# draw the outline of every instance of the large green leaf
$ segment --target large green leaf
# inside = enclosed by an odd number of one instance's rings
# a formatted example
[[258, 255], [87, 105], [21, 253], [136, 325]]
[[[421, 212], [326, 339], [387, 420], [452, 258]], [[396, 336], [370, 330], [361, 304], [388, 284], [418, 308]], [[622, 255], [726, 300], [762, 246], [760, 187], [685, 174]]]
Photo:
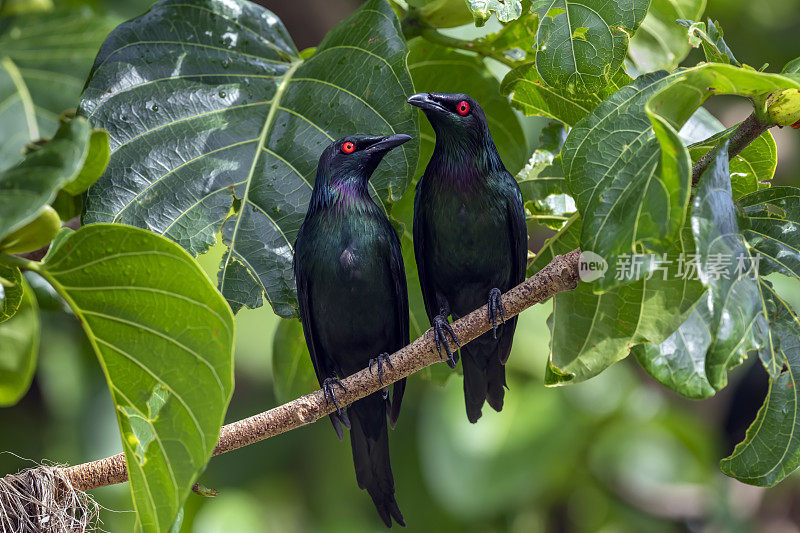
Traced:
[[[62, 122], [53, 139], [30, 153], [17, 165], [0, 173], [0, 239], [24, 226], [35, 219], [46, 205], [54, 199], [58, 191], [65, 187], [77, 187], [76, 182], [96, 178], [102, 168], [97, 161], [97, 151], [103, 151], [104, 143], [102, 132], [94, 136], [87, 121], [79, 116]], [[89, 169], [84, 170], [85, 163], [89, 163]]]
[[18, 309], [22, 300], [23, 292], [22, 279], [20, 271], [16, 266], [6, 265], [0, 262], [0, 323], [14, 316]]
[[[436, 45], [418, 37], [409, 44], [408, 68], [413, 80], [415, 89], [420, 92], [455, 92], [466, 93], [479, 102], [485, 113], [489, 127], [501, 157], [508, 170], [513, 173], [517, 172], [525, 163], [528, 153], [524, 135], [516, 115], [506, 99], [499, 94], [499, 82], [491, 73], [481, 58], [474, 54], [465, 53]], [[421, 176], [433, 151], [435, 136], [429, 122], [424, 117], [420, 124], [420, 158], [416, 176]]]
[[749, 350], [758, 349], [771, 342], [766, 310], [759, 286], [757, 269], [737, 224], [737, 211], [732, 196], [726, 143], [720, 148], [714, 161], [701, 177], [694, 200], [691, 223], [697, 249], [697, 273], [700, 280], [709, 290], [699, 304], [707, 307], [711, 320], [712, 341], [706, 355], [706, 370], [709, 382], [716, 389], [722, 389], [727, 383], [727, 371], [742, 362]]
[[[296, 315], [296, 296], [292, 269], [293, 241], [304, 217], [320, 152], [334, 139], [354, 133], [405, 133], [417, 137], [417, 111], [404, 103], [413, 90], [405, 62], [407, 50], [397, 18], [385, 0], [371, 0], [333, 29], [312, 55], [298, 53], [284, 27], [274, 14], [247, 0], [205, 0], [189, 3], [182, 0], [163, 0], [142, 16], [119, 26], [104, 42], [81, 100], [81, 110], [95, 124], [106, 126], [110, 134], [112, 153], [108, 170], [87, 194], [84, 222], [118, 222], [144, 227], [171, 238], [195, 255], [208, 250], [220, 228], [227, 247], [219, 275], [219, 288], [234, 309], [260, 306], [264, 296], [280, 316]], [[389, 153], [370, 182], [377, 199], [386, 204], [399, 200], [412, 178], [418, 158], [416, 139]]]
[[63, 230], [38, 270], [67, 301], [81, 323], [103, 368], [116, 409], [137, 517], [145, 532], [166, 532], [171, 527], [195, 479], [212, 454], [233, 388], [233, 356], [234, 324], [230, 308], [195, 260], [174, 242], [146, 230], [113, 224], [92, 224], [75, 231]]
[[548, 85], [566, 93], [589, 93], [600, 89], [609, 84], [614, 74], [622, 67], [627, 51], [629, 39], [645, 17], [650, 0], [609, 0], [604, 2], [553, 0], [533, 0], [533, 7], [540, 19], [537, 37], [536, 69], [542, 80]]
[[21, 159], [21, 150], [28, 142], [53, 135], [58, 127], [58, 115], [62, 110], [75, 107], [92, 61], [103, 39], [113, 26], [109, 20], [95, 15], [87, 8], [74, 9], [61, 9], [44, 13], [30, 13], [0, 20], [0, 169], [7, 168]]
[[558, 88], [550, 87], [543, 83], [537, 71], [534, 63], [528, 63], [512, 70], [506, 75], [501, 84], [501, 92], [505, 95], [510, 96], [512, 105], [527, 115], [536, 115], [554, 119], [569, 125], [573, 125], [592, 111], [601, 101], [632, 81], [623, 68], [618, 71], [608, 84], [599, 90], [585, 93], [568, 93]]
[[689, 53], [691, 47], [688, 41], [686, 29], [676, 24], [676, 19], [688, 19], [695, 20], [699, 19], [705, 9], [706, 0], [652, 0], [647, 14], [638, 30], [631, 39], [628, 53], [636, 69], [641, 73], [651, 72], [662, 69], [671, 70], [677, 67]]
[[[649, 98], [669, 83], [670, 77], [660, 72], [642, 76], [604, 101], [589, 115], [577, 123], [568, 135], [563, 148], [563, 170], [570, 190], [584, 221], [581, 237], [581, 250], [594, 252], [604, 258], [611, 267], [594, 285], [598, 292], [612, 288], [631, 279], [625, 277], [618, 279], [614, 267], [622, 257], [634, 253], [639, 247], [660, 252], [665, 251], [682, 226], [690, 188], [690, 158], [675, 130], [657, 119], [652, 123], [644, 112], [644, 107]], [[663, 154], [659, 149], [659, 141], [664, 145]]]
[[[40, 328], [38, 306], [33, 292], [24, 280], [19, 278], [19, 288], [23, 293], [19, 309], [11, 319], [0, 323], [0, 382], [0, 407], [10, 406], [18, 402], [28, 389], [33, 378], [38, 352]], [[5, 268], [0, 264], [0, 273]]]
[[[551, 385], [582, 381], [596, 375], [615, 362], [627, 356], [632, 345], [645, 342], [661, 343], [676, 330], [690, 312], [704, 290], [692, 277], [682, 275], [683, 260], [693, 247], [690, 228], [684, 228], [681, 239], [677, 239], [666, 255], [657, 259], [660, 265], [648, 278], [622, 286], [598, 295], [593, 292], [591, 283], [581, 282], [575, 290], [559, 294], [554, 297], [553, 312], [548, 320], [551, 331], [551, 352], [544, 383]], [[580, 219], [575, 215], [558, 235], [551, 239], [539, 254], [531, 270], [536, 271], [549, 262], [554, 255], [565, 253], [577, 247], [580, 233]]]
[[760, 486], [774, 486], [800, 466], [800, 322], [795, 312], [766, 285], [769, 298], [777, 305], [771, 326], [779, 339], [780, 358], [787, 362], [787, 368], [771, 380], [767, 396], [754, 421], [748, 429], [744, 441], [737, 445], [731, 455], [720, 462], [722, 472], [745, 483]]

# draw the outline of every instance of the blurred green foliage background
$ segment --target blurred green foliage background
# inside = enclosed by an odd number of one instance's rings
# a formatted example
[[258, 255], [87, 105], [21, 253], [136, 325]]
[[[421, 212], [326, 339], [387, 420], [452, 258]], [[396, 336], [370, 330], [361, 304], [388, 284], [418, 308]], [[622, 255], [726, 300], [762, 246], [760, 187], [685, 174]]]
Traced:
[[[632, 360], [624, 360], [589, 382], [551, 390], [542, 385], [549, 338], [546, 322], [550, 305], [540, 305], [522, 314], [509, 365], [509, 393], [501, 415], [487, 409], [478, 425], [470, 425], [464, 415], [460, 376], [441, 386], [418, 375], [410, 378], [403, 412], [390, 440], [398, 500], [410, 531], [800, 531], [800, 485], [797, 474], [770, 490], [745, 486], [720, 474], [717, 463], [741, 438], [766, 393], [766, 375], [752, 359], [732, 373], [729, 387], [708, 401], [689, 402], [654, 383]], [[366, 493], [356, 486], [348, 442], [339, 442], [325, 421], [213, 459], [199, 481], [221, 492], [215, 499], [189, 495], [181, 531], [201, 533], [268, 531], [291, 532], [311, 531], [352, 532], [384, 530]], [[76, 464], [121, 451], [113, 406], [100, 369], [74, 318], [60, 311], [44, 311], [40, 363], [33, 386], [20, 404], [0, 413], [0, 473], [14, 472], [42, 459]], [[776, 68], [798, 55], [800, 0], [709, 0], [706, 14], [721, 21], [727, 41], [739, 59], [757, 68], [767, 61]], [[273, 383], [272, 340], [279, 321], [268, 307], [240, 312], [237, 317], [236, 388], [227, 419], [233, 421], [267, 409], [290, 398]], [[262, 2], [283, 20], [299, 47], [313, 46], [358, 4], [349, 0], [267, 0]], [[116, 532], [132, 531], [133, 519], [128, 485], [120, 485], [91, 491], [105, 509], [101, 514], [103, 530]], [[774, 132], [779, 148], [778, 181], [800, 186], [799, 133], [788, 129]], [[149, 2], [94, 2], [83, 2], [126, 19], [143, 11]], [[728, 126], [748, 112], [731, 100], [713, 100], [709, 108]], [[214, 278], [222, 249], [219, 245], [199, 260]], [[540, 120], [523, 121], [531, 146], [535, 146]], [[477, 31], [470, 25], [449, 32], [470, 37]], [[778, 278], [792, 293], [800, 304], [800, 288]], [[695, 51], [686, 63], [701, 60]], [[728, 416], [734, 404], [738, 416]]]

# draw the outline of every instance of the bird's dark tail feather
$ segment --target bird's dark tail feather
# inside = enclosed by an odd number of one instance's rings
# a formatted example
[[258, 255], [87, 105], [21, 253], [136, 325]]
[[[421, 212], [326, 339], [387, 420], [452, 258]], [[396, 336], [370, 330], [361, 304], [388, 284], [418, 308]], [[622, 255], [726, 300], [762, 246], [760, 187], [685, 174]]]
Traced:
[[394, 429], [396, 425], [400, 410], [404, 393], [406, 382], [406, 377], [394, 383], [391, 403], [388, 408], [389, 418], [389, 422], [392, 429]]
[[380, 392], [363, 399], [347, 408], [352, 427], [350, 431], [351, 442], [357, 482], [360, 488], [365, 489], [371, 497], [379, 515], [388, 528], [392, 526], [392, 517], [400, 526], [405, 526], [404, 520], [395, 498], [394, 480], [390, 464], [385, 404]]
[[502, 326], [499, 337], [495, 340], [491, 332], [486, 333], [462, 348], [462, 361], [464, 376], [464, 387], [466, 411], [470, 422], [475, 423], [481, 417], [484, 401], [488, 402], [491, 407], [498, 412], [502, 410], [506, 385], [505, 368], [504, 364], [507, 360], [510, 352], [516, 321], [516, 317]]

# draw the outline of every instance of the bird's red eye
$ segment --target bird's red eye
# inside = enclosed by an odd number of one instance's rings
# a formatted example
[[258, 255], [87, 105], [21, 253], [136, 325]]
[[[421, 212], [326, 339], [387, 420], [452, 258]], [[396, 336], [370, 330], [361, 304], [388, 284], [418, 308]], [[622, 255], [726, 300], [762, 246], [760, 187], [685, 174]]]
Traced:
[[355, 148], [355, 146], [353, 142], [346, 142], [342, 145], [341, 150], [343, 153], [350, 154], [354, 152]]
[[458, 113], [463, 116], [467, 115], [470, 109], [469, 103], [466, 101], [462, 101], [458, 103], [457, 108], [456, 108]]

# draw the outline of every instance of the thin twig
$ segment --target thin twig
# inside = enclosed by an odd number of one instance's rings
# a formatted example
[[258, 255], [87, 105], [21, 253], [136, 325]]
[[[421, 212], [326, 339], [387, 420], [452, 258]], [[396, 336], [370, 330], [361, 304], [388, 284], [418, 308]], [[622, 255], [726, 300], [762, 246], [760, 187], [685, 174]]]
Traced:
[[[240, 448], [316, 421], [336, 410], [324, 398], [322, 391], [317, 391], [267, 411], [227, 425], [221, 429], [219, 441], [212, 455], [217, 455]], [[434, 363], [441, 362], [435, 348], [432, 332], [428, 330], [412, 343], [390, 356], [391, 365], [387, 365], [382, 375], [383, 386], [377, 374], [365, 369], [341, 381], [346, 390], [336, 395], [338, 403], [344, 406], [379, 390], [388, 384], [410, 375]], [[520, 312], [561, 292], [574, 289], [579, 282], [578, 265], [580, 250], [576, 249], [564, 255], [555, 256], [552, 261], [541, 270], [503, 295], [502, 300], [506, 319], [516, 316]], [[114, 456], [66, 468], [66, 474], [76, 489], [84, 490], [125, 482], [128, 478], [123, 453]], [[486, 305], [454, 322], [452, 326], [461, 345], [471, 341], [491, 328]]]
[[[731, 135], [729, 139], [728, 151], [729, 159], [733, 159], [737, 155], [748, 145], [769, 129], [776, 125], [760, 120], [754, 112], [744, 120]], [[703, 173], [716, 157], [717, 148], [710, 150], [695, 163], [692, 168], [692, 187], [696, 186], [699, 182], [700, 178]]]

